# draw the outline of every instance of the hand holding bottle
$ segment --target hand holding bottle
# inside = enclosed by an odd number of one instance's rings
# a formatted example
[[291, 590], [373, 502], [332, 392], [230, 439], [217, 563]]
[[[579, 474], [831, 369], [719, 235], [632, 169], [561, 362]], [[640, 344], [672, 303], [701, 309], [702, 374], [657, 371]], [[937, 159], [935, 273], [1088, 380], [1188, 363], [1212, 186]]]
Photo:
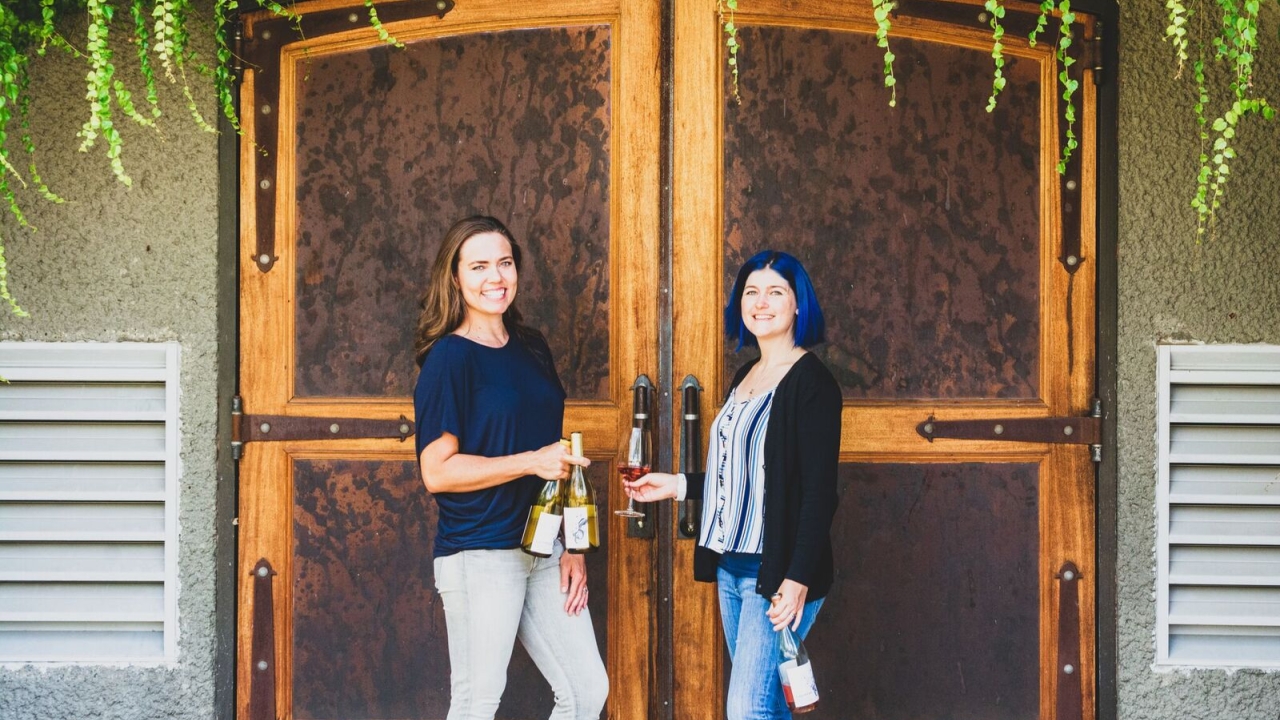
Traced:
[[651, 502], [663, 499], [673, 498], [677, 497], [678, 476], [670, 473], [649, 473], [632, 481], [624, 480], [624, 487], [627, 494], [631, 499], [642, 502]]
[[561, 480], [567, 478], [570, 472], [571, 466], [587, 467], [592, 463], [588, 458], [570, 453], [561, 442], [556, 442], [529, 453], [529, 474], [548, 480]]
[[[809, 712], [816, 707], [819, 699], [819, 693], [807, 652], [803, 643], [785, 624], [775, 634], [778, 663], [778, 672], [786, 702], [791, 712], [796, 714]], [[774, 595], [774, 601], [769, 613], [772, 618], [775, 609], [780, 603], [781, 593]], [[804, 585], [794, 584], [807, 591]]]
[[789, 625], [792, 630], [798, 630], [803, 614], [805, 601], [807, 594], [807, 586], [786, 578], [781, 584], [777, 591], [773, 596], [773, 603], [767, 612], [776, 632]]

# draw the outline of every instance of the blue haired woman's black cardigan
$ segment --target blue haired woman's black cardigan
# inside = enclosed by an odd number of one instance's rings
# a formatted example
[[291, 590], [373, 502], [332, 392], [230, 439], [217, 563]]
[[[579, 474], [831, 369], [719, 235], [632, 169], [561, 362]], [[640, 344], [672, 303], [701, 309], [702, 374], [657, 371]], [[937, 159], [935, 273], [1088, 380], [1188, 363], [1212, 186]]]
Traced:
[[[763, 553], [756, 591], [767, 597], [775, 593], [785, 578], [807, 586], [806, 601], [825, 597], [833, 581], [833, 565], [830, 531], [837, 504], [837, 471], [841, 426], [841, 388], [825, 365], [813, 353], [806, 353], [789, 369], [776, 388], [771, 407], [764, 447], [765, 479]], [[694, 551], [694, 579], [708, 582], [715, 581], [719, 554], [700, 545]], [[703, 499], [706, 473], [687, 473], [686, 499]], [[730, 388], [737, 386], [757, 360], [740, 367]]]

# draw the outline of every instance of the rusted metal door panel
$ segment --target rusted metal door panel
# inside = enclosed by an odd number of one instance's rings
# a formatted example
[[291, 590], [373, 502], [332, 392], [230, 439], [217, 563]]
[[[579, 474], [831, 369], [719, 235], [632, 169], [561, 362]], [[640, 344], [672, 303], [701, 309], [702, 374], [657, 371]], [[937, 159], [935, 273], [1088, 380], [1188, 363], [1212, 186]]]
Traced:
[[1024, 720], [1038, 717], [1039, 672], [1038, 541], [1038, 465], [1026, 463], [893, 464], [851, 463], [841, 465], [840, 504], [836, 526], [836, 590], [825, 605], [809, 649], [825, 690], [820, 717], [856, 717], [871, 720], [904, 720], [918, 718], [963, 718], [977, 720]]
[[295, 392], [298, 397], [372, 397], [401, 395], [413, 381], [413, 323], [404, 323], [404, 312], [421, 297], [423, 276], [446, 229], [461, 215], [503, 211], [518, 239], [530, 238], [530, 260], [520, 280], [530, 299], [522, 312], [551, 339], [562, 383], [574, 399], [609, 398], [609, 235], [611, 28], [607, 23], [519, 30], [419, 40], [400, 50], [385, 44], [299, 60], [293, 79], [295, 98], [296, 227]]
[[[898, 75], [897, 106], [890, 109], [883, 82], [883, 51], [867, 33], [747, 25], [739, 32], [745, 49], [739, 63], [742, 104], [728, 106], [724, 123], [726, 271], [731, 271], [765, 245], [782, 247], [807, 261], [829, 317], [827, 343], [818, 351], [834, 370], [847, 398], [887, 399], [1035, 398], [1039, 387], [1040, 195], [1039, 189], [1041, 64], [1012, 56], [1003, 71], [1008, 83], [994, 114], [981, 112], [990, 91], [990, 57], [979, 50], [910, 38], [894, 39]], [[727, 375], [739, 360], [726, 353]]]
[[[657, 280], [659, 176], [649, 160], [658, 154], [658, 6], [588, 0], [538, 8], [481, 0], [429, 15], [431, 3], [392, 5], [387, 27], [406, 47], [390, 48], [365, 25], [362, 4], [327, 1], [295, 5], [303, 17], [301, 35], [266, 15], [246, 19], [246, 56], [251, 60], [242, 85], [241, 393], [247, 426], [240, 469], [241, 591], [238, 716], [258, 720], [248, 699], [264, 677], [272, 679], [273, 719], [443, 718], [447, 712], [449, 672], [444, 620], [431, 576], [436, 507], [422, 485], [410, 442], [394, 436], [400, 416], [412, 417], [413, 336], [423, 284], [443, 232], [461, 216], [483, 212], [505, 219], [525, 249], [521, 291], [524, 318], [547, 336], [568, 395], [565, 428], [583, 431], [602, 509], [624, 499], [610, 492], [615, 444], [630, 423], [630, 384], [656, 367], [657, 310], [646, 303]], [[654, 542], [627, 536], [621, 520], [606, 512], [605, 551], [588, 557], [591, 612], [614, 687], [606, 711], [612, 717], [647, 717], [654, 641]], [[543, 718], [553, 704], [550, 689], [522, 649], [516, 649], [499, 718]], [[271, 562], [273, 657], [254, 647], [252, 570], [263, 557]], [[366, 420], [393, 421], [373, 438], [358, 432]], [[270, 418], [275, 427], [266, 433], [251, 418]], [[286, 427], [291, 418], [309, 418], [296, 433]]]
[[[1088, 445], [1006, 441], [997, 429], [978, 439], [925, 438], [915, 430], [929, 419], [1004, 422], [1090, 415], [1094, 391], [1093, 95], [1087, 73], [1077, 96], [1081, 149], [1071, 179], [1056, 173], [1061, 138], [1054, 31], [1034, 48], [1014, 31], [1034, 24], [1034, 15], [1009, 8], [1004, 89], [994, 113], [983, 112], [991, 89], [990, 32], [978, 3], [902, 1], [890, 40], [897, 79], [896, 107], [890, 107], [871, 8], [820, 0], [757, 0], [736, 13], [740, 104], [734, 100], [714, 2], [677, 10], [674, 195], [674, 375], [692, 374], [717, 392], [703, 393], [702, 417], [712, 417], [735, 368], [749, 357], [723, 342], [720, 310], [739, 264], [763, 248], [790, 251], [808, 267], [826, 313], [828, 342], [817, 350], [841, 383], [844, 397], [840, 507], [834, 528], [837, 580], [808, 643], [825, 696], [813, 717], [1074, 719], [1094, 717], [1094, 471]], [[687, 579], [692, 541], [676, 540], [675, 596], [704, 598], [676, 605], [675, 696], [724, 692], [725, 661], [696, 649], [718, 639], [713, 596]], [[1080, 612], [1059, 612], [1064, 564], [1074, 563], [1085, 582], [1072, 584]], [[1081, 15], [1076, 45], [1092, 32], [1091, 20]], [[717, 717], [713, 711], [678, 713], [677, 717]], [[719, 292], [707, 292], [708, 277], [718, 278]]]

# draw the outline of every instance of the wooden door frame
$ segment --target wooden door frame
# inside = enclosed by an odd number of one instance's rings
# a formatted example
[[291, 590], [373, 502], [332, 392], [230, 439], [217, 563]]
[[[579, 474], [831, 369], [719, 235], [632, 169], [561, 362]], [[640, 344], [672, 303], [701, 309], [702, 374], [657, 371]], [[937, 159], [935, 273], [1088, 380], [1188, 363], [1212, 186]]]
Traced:
[[[1097, 720], [1114, 720], [1117, 716], [1117, 622], [1116, 599], [1118, 471], [1117, 449], [1118, 269], [1118, 138], [1119, 8], [1117, 0], [1077, 0], [1076, 8], [1099, 17], [1104, 24], [1102, 82], [1097, 86], [1096, 171], [1096, 318], [1097, 392], [1103, 403], [1103, 458], [1097, 468], [1096, 517], [1096, 588]], [[216, 380], [218, 411], [216, 432], [215, 555], [214, 707], [216, 720], [235, 720], [235, 699], [238, 536], [236, 523], [239, 476], [237, 463], [231, 456], [231, 403], [239, 388], [238, 350], [240, 141], [229, 121], [220, 116], [218, 145], [217, 318]], [[662, 0], [661, 196], [660, 293], [663, 314], [670, 316], [673, 175], [671, 162], [673, 101], [672, 97], [674, 0]], [[665, 389], [674, 387], [672, 330], [666, 324], [659, 329], [658, 384]], [[670, 438], [674, 393], [659, 394], [659, 437]], [[670, 598], [672, 567], [668, 560], [659, 562], [659, 593]], [[660, 664], [655, 690], [670, 690], [673, 680], [671, 667]], [[658, 531], [666, 538], [673, 532], [671, 510], [663, 507]], [[674, 458], [668, 443], [660, 444], [660, 460], [668, 467]], [[672, 707], [653, 703], [657, 718], [671, 719]], [[670, 602], [660, 605], [659, 615], [670, 625]], [[659, 639], [659, 649], [669, 652], [670, 642]]]

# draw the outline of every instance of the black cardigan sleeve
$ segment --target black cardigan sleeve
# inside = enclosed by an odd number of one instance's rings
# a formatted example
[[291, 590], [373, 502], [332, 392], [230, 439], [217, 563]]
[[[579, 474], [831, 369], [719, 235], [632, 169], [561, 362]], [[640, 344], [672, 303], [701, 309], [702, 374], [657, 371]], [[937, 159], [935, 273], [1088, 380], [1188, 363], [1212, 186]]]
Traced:
[[812, 585], [824, 560], [830, 554], [830, 531], [838, 501], [837, 477], [841, 427], [842, 394], [839, 385], [824, 366], [816, 372], [809, 373], [799, 390], [794, 409], [795, 431], [793, 437], [797, 445], [801, 494], [799, 520], [794, 549], [785, 577], [807, 586]]

